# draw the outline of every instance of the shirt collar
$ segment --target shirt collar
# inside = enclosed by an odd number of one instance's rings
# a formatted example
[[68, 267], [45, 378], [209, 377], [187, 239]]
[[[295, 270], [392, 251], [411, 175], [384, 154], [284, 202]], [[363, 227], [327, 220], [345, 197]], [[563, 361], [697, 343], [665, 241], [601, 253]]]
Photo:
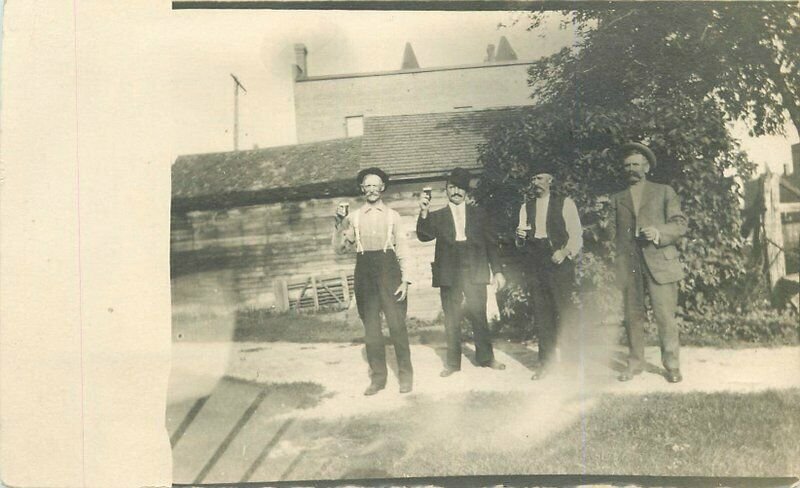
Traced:
[[463, 201], [461, 204], [457, 205], [452, 203], [453, 202], [448, 202], [449, 207], [453, 210], [461, 211], [462, 210], [465, 208], [465, 204]]
[[629, 186], [629, 187], [631, 191], [639, 192], [644, 188], [646, 184], [646, 180], [642, 179], [644, 180], [641, 180], [635, 184]]
[[381, 200], [378, 204], [374, 205], [365, 204], [363, 208], [363, 213], [367, 213], [373, 209], [383, 212], [384, 211], [386, 207], [385, 203]]

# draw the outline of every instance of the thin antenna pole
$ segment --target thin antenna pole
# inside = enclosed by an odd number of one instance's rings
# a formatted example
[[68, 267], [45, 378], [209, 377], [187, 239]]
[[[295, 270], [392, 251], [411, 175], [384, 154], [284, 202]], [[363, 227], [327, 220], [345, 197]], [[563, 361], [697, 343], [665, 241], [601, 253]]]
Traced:
[[246, 94], [247, 91], [237, 78], [236, 76], [231, 73], [230, 75], [234, 81], [234, 128], [233, 132], [234, 142], [234, 151], [238, 151], [239, 121], [239, 106], [238, 101], [239, 91], [240, 87]]

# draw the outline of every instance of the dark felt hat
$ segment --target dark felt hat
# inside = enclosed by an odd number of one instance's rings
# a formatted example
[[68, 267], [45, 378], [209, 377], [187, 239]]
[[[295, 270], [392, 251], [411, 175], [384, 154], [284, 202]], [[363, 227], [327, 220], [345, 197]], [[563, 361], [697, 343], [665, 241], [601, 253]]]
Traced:
[[470, 182], [473, 176], [466, 169], [459, 167], [455, 167], [449, 174], [447, 178], [447, 182], [455, 185], [462, 189], [466, 190], [470, 189]]
[[631, 151], [639, 153], [643, 155], [648, 161], [651, 170], [655, 168], [657, 163], [656, 156], [649, 147], [644, 144], [637, 142], [629, 142], [622, 145], [620, 149], [621, 155]]
[[378, 167], [370, 167], [362, 170], [358, 172], [357, 177], [357, 181], [360, 186], [367, 175], [376, 175], [380, 177], [384, 185], [388, 184], [389, 178], [387, 174]]
[[531, 176], [535, 176], [541, 174], [548, 174], [555, 177], [557, 173], [557, 167], [554, 163], [547, 161], [541, 161], [534, 164], [531, 171]]

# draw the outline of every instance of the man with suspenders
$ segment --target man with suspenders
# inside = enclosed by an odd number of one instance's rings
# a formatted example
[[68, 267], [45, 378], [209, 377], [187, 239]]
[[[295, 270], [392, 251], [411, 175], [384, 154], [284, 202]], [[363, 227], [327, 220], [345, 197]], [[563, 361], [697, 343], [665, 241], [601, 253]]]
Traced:
[[382, 196], [389, 178], [384, 171], [374, 167], [359, 171], [357, 180], [366, 200], [365, 205], [346, 217], [341, 214], [345, 211], [341, 205], [337, 211], [334, 245], [338, 254], [355, 250], [357, 256], [354, 276], [354, 289], [358, 312], [365, 329], [365, 341], [371, 383], [363, 394], [372, 396], [385, 388], [387, 379], [384, 338], [381, 329], [381, 311], [386, 319], [397, 360], [400, 393], [411, 392], [413, 384], [413, 372], [406, 324], [408, 280], [407, 265], [407, 247], [404, 235], [399, 231], [400, 215], [383, 203]]

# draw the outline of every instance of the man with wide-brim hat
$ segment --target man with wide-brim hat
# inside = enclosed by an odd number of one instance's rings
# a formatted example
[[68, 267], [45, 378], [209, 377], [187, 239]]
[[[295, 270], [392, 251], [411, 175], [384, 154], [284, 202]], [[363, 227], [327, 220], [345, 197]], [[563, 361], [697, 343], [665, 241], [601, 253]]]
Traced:
[[642, 372], [645, 366], [644, 351], [645, 339], [644, 324], [647, 319], [644, 294], [648, 294], [658, 327], [663, 364], [668, 382], [675, 383], [682, 380], [679, 361], [679, 335], [675, 315], [677, 304], [678, 283], [684, 275], [676, 243], [688, 230], [687, 220], [681, 209], [679, 197], [671, 186], [648, 181], [647, 175], [657, 164], [656, 156], [648, 146], [639, 142], [629, 142], [621, 146], [618, 155], [626, 180], [626, 188], [609, 198], [610, 218], [604, 225], [616, 244], [616, 277], [623, 294], [626, 332], [629, 344], [629, 355], [626, 368], [619, 376], [619, 381], [628, 381]]
[[338, 253], [356, 251], [356, 263], [354, 275], [354, 291], [358, 312], [364, 326], [366, 351], [371, 383], [364, 393], [368, 396], [373, 395], [384, 389], [387, 381], [387, 370], [384, 339], [381, 329], [381, 313], [386, 319], [398, 364], [398, 379], [401, 393], [411, 392], [413, 384], [413, 372], [406, 324], [408, 280], [407, 261], [407, 246], [403, 232], [399, 229], [401, 222], [399, 214], [384, 203], [382, 197], [389, 179], [388, 175], [378, 167], [360, 170], [357, 176], [357, 181], [366, 201], [362, 207], [347, 216], [342, 215], [339, 206], [334, 241]]
[[445, 320], [447, 354], [445, 366], [439, 376], [446, 377], [460, 371], [462, 354], [461, 343], [461, 319], [465, 314], [472, 324], [477, 365], [498, 370], [505, 369], [505, 365], [495, 359], [487, 321], [487, 287], [493, 275], [499, 290], [505, 283], [498, 254], [497, 240], [487, 215], [482, 208], [466, 204], [473, 176], [465, 169], [457, 167], [448, 174], [445, 189], [448, 200], [448, 206], [429, 212], [431, 196], [423, 192], [420, 199], [420, 212], [417, 222], [417, 236], [421, 242], [436, 241], [432, 266], [432, 286], [439, 289]]
[[545, 376], [555, 361], [559, 336], [566, 340], [568, 329], [574, 325], [572, 296], [575, 289], [575, 262], [578, 258], [583, 244], [581, 223], [577, 208], [572, 198], [555, 195], [550, 191], [558, 168], [550, 162], [543, 161], [535, 164], [531, 172], [531, 197], [527, 196], [519, 211], [518, 225], [516, 231], [516, 246], [522, 249], [528, 291], [533, 301], [534, 322], [538, 333], [539, 352], [539, 366], [531, 378], [537, 380]]

